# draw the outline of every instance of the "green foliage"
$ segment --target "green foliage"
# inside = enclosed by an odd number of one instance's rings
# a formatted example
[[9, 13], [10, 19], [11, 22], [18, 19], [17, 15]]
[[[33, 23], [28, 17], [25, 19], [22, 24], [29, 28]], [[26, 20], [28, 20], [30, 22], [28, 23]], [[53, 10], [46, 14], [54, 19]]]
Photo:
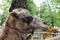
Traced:
[[51, 18], [50, 9], [45, 1], [41, 4], [40, 9], [40, 14], [41, 14], [43, 19], [49, 24], [47, 25], [51, 25]]
[[0, 9], [3, 10], [3, 14], [0, 14], [0, 25], [2, 25], [6, 18], [9, 12], [9, 8], [10, 6], [11, 0], [2, 0], [3, 2], [4, 3], [0, 4]]
[[32, 15], [37, 15], [39, 11], [37, 10], [39, 10], [37, 6], [34, 4], [32, 0], [27, 0], [28, 9], [29, 9]]

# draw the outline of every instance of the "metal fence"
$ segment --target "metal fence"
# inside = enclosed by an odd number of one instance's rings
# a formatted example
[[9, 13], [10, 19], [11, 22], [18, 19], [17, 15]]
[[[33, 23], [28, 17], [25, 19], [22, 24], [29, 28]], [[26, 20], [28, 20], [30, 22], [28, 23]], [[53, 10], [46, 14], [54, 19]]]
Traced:
[[[43, 38], [43, 33], [50, 33], [48, 32], [34, 32], [33, 36], [32, 36], [31, 40], [46, 40], [44, 39]], [[52, 33], [50, 34], [55, 34], [56, 36], [60, 35], [60, 33]], [[54, 36], [51, 36], [47, 38], [52, 38]]]

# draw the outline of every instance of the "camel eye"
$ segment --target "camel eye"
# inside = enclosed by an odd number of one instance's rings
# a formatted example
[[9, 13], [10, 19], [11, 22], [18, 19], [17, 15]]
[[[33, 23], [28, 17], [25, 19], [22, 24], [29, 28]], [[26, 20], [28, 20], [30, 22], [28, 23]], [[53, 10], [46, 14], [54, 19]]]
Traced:
[[17, 14], [13, 14], [14, 17], [18, 19], [18, 18]]
[[11, 16], [17, 19], [18, 19], [18, 17], [17, 13], [13, 12], [11, 12]]
[[21, 18], [23, 22], [30, 23], [33, 19], [33, 17], [29, 16], [28, 17], [22, 18]]

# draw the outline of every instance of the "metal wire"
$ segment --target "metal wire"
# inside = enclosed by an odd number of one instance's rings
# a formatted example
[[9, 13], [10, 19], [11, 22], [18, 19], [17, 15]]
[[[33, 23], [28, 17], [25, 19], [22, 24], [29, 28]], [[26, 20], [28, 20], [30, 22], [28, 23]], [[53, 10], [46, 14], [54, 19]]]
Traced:
[[34, 34], [41, 34], [45, 33], [54, 34], [60, 34], [60, 33], [56, 33], [44, 32], [34, 32]]

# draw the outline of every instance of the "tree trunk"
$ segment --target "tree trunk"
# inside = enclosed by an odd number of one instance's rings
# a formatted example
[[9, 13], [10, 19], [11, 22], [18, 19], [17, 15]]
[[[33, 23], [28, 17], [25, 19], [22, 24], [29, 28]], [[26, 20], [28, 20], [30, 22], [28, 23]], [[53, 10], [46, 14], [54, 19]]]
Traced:
[[12, 0], [11, 7], [10, 5], [9, 12], [11, 12], [13, 10], [17, 8], [23, 8], [27, 9], [27, 0]]

